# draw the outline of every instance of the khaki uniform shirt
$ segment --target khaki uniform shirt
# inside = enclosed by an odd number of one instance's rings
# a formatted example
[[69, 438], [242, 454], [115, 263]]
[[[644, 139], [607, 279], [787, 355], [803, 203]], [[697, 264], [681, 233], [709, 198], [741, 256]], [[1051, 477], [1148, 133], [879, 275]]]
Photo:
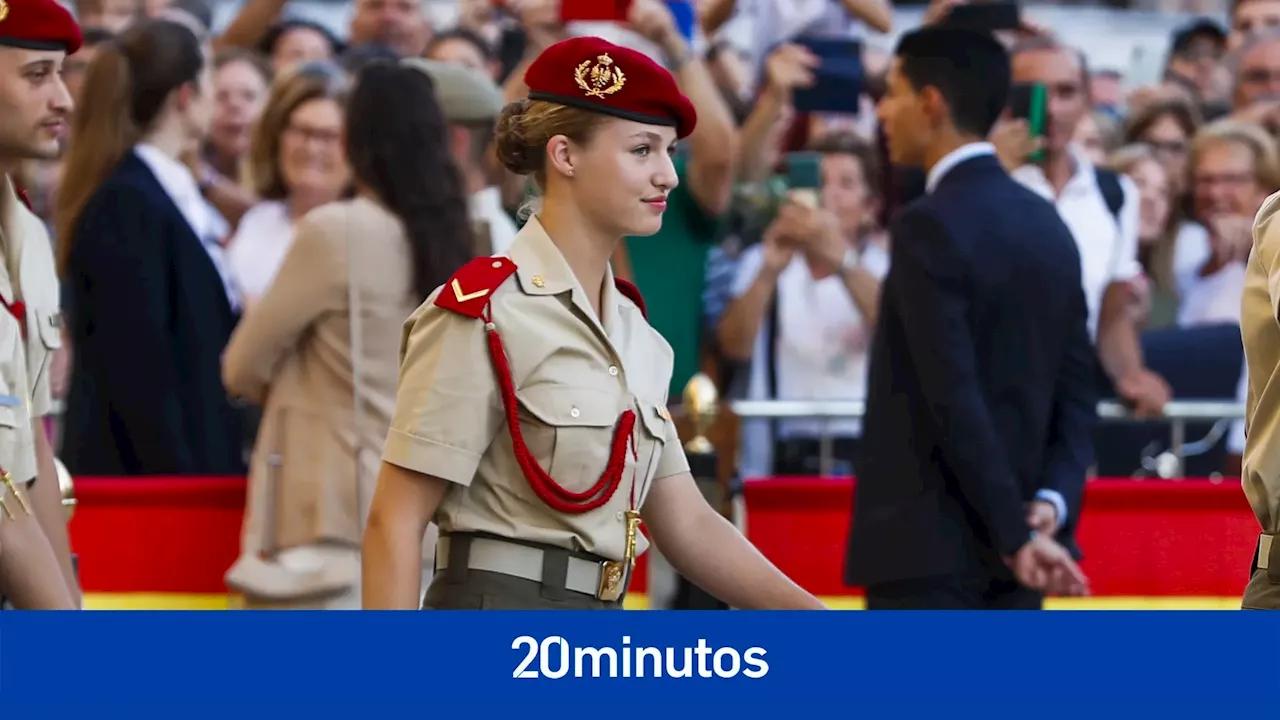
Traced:
[[[406, 321], [397, 404], [384, 452], [385, 461], [454, 483], [434, 517], [441, 532], [485, 532], [620, 560], [624, 553], [627, 510], [633, 481], [638, 507], [655, 481], [688, 471], [688, 463], [665, 404], [674, 358], [670, 345], [649, 325], [637, 305], [616, 290], [611, 272], [605, 279], [601, 320], [596, 318], [587, 295], [536, 218], [531, 218], [507, 252], [518, 270], [491, 295], [492, 320], [505, 346], [520, 407], [520, 426], [530, 451], [545, 470], [564, 488], [580, 492], [595, 484], [605, 469], [619, 415], [630, 408], [638, 415], [634, 435], [637, 458], [627, 454], [627, 465], [616, 493], [606, 505], [584, 514], [563, 514], [545, 505], [532, 491], [516, 460], [482, 320], [469, 318], [434, 305], [439, 290]], [[637, 553], [648, 547], [642, 536], [637, 543]]]
[[19, 398], [19, 406], [0, 406], [0, 462], [16, 481], [29, 482], [36, 478], [36, 459], [32, 420], [49, 414], [53, 410], [49, 379], [54, 350], [61, 348], [61, 324], [59, 288], [51, 244], [44, 224], [19, 199], [9, 178], [5, 177], [0, 188], [0, 241], [3, 245], [4, 262], [0, 264], [0, 296], [11, 306], [19, 302], [25, 304], [26, 339], [24, 343], [21, 324], [7, 311], [0, 310], [0, 393]]
[[1274, 534], [1280, 532], [1280, 319], [1280, 222], [1272, 222], [1280, 208], [1280, 193], [1265, 202], [1255, 221], [1253, 249], [1248, 261], [1241, 311], [1241, 330], [1247, 364], [1248, 380], [1245, 423], [1246, 435], [1242, 477], [1245, 493], [1265, 533]]

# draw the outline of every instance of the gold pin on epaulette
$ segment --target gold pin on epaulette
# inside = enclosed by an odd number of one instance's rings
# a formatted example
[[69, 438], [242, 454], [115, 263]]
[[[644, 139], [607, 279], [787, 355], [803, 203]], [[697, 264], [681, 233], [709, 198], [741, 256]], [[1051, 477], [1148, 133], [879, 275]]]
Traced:
[[[9, 472], [4, 471], [2, 476], [0, 476], [0, 481], [8, 490], [10, 494], [16, 497], [23, 512], [27, 515], [32, 514], [29, 506], [26, 501], [18, 491]], [[5, 512], [12, 519], [11, 511], [5, 506]]]

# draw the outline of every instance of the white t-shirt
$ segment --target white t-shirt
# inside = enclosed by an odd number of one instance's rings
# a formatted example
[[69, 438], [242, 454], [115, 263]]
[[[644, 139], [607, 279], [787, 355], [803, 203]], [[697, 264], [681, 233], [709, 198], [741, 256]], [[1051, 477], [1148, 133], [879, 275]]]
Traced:
[[228, 247], [230, 269], [245, 297], [251, 301], [262, 296], [271, 284], [294, 240], [295, 227], [284, 202], [272, 200], [258, 203], [248, 210], [242, 218]]
[[[868, 361], [874, 328], [866, 323], [839, 275], [815, 280], [805, 259], [798, 253], [778, 277], [775, 299], [778, 315], [778, 336], [775, 346], [777, 400], [862, 400], [866, 398]], [[768, 420], [755, 419], [742, 422], [741, 462], [745, 477], [766, 475], [771, 469], [773, 438]], [[747, 391], [747, 399], [769, 399], [768, 361], [769, 325], [767, 313], [754, 341]], [[743, 296], [754, 283], [763, 266], [763, 248], [757, 244], [742, 253], [732, 289], [734, 299]], [[820, 438], [824, 421], [798, 418], [777, 421], [777, 438]], [[889, 269], [889, 255], [886, 247], [872, 243], [863, 252], [860, 263], [873, 275], [882, 280]], [[859, 437], [861, 430], [861, 419], [831, 419], [827, 425], [831, 437]]]
[[1199, 273], [1211, 255], [1208, 233], [1204, 227], [1194, 222], [1184, 222], [1179, 228], [1175, 238], [1174, 261], [1174, 272], [1179, 294], [1178, 325], [1184, 327], [1214, 324], [1238, 324], [1245, 272], [1245, 263], [1234, 263], [1223, 267], [1211, 275], [1203, 276]]

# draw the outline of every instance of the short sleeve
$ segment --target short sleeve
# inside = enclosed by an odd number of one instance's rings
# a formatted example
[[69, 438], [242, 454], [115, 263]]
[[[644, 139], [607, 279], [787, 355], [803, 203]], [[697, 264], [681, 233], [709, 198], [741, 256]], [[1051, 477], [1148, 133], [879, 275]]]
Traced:
[[1138, 277], [1143, 271], [1138, 256], [1139, 194], [1133, 182], [1128, 176], [1120, 175], [1119, 180], [1124, 196], [1124, 203], [1119, 214], [1119, 230], [1109, 276], [1110, 282], [1128, 282]]
[[759, 243], [745, 250], [739, 258], [737, 269], [731, 288], [731, 297], [735, 299], [743, 296], [750, 288], [758, 276], [763, 266], [763, 248]]
[[667, 422], [667, 433], [654, 476], [655, 481], [690, 471], [690, 467], [681, 442], [674, 422]]
[[436, 307], [433, 296], [405, 322], [401, 353], [401, 363], [395, 410], [383, 454], [386, 462], [464, 486], [472, 482], [481, 459], [503, 423], [499, 392], [482, 322]]

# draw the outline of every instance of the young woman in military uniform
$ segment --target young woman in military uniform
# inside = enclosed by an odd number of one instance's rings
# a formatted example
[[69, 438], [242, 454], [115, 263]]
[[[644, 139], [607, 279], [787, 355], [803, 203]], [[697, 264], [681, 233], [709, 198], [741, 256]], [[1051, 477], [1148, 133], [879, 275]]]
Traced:
[[635, 562], [652, 536], [679, 572], [736, 608], [823, 608], [820, 602], [783, 575], [705, 501], [693, 480], [673, 422], [665, 409], [673, 362], [672, 348], [646, 321], [643, 301], [634, 287], [613, 277], [608, 261], [623, 236], [650, 236], [660, 228], [667, 195], [678, 183], [670, 153], [696, 122], [695, 112], [668, 72], [641, 54], [595, 38], [574, 38], [550, 47], [526, 71], [529, 98], [506, 107], [497, 129], [498, 154], [510, 171], [533, 176], [543, 193], [542, 206], [518, 235], [506, 256], [476, 258], [431, 296], [406, 323], [397, 403], [363, 544], [364, 608], [411, 608], [419, 606], [421, 540], [431, 520], [439, 526], [435, 576], [422, 606], [433, 609], [619, 609]]

